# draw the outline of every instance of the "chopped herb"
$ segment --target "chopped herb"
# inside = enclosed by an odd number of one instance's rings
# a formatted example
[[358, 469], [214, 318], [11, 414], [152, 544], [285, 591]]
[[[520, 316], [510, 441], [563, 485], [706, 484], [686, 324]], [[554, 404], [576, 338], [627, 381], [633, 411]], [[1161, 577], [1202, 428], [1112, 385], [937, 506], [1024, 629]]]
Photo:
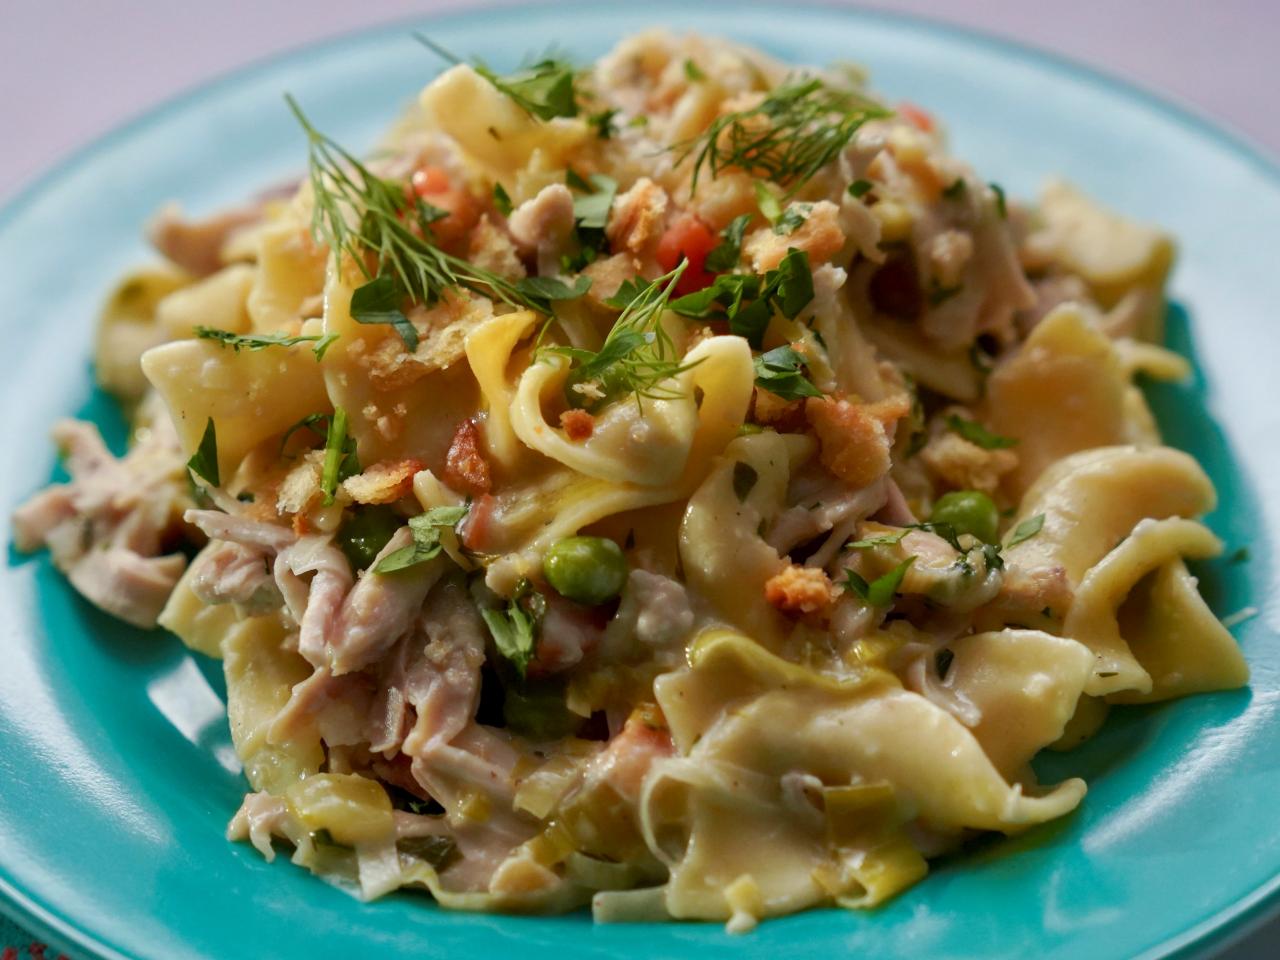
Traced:
[[[549, 56], [506, 76], [498, 75], [477, 59], [472, 65], [475, 71], [529, 114], [544, 121], [559, 117], [573, 117], [579, 115], [574, 87], [575, 67], [565, 61]], [[462, 62], [458, 57], [423, 35], [415, 33], [415, 38], [442, 58], [454, 64]]]
[[565, 183], [572, 189], [586, 192], [590, 192], [592, 188], [591, 184], [571, 167], [567, 167], [565, 174]]
[[720, 233], [721, 241], [706, 257], [704, 265], [707, 270], [716, 273], [733, 270], [739, 262], [745, 231], [752, 218], [750, 214], [744, 214], [737, 217]]
[[847, 579], [840, 585], [847, 590], [854, 593], [865, 602], [872, 606], [879, 607], [890, 605], [909, 568], [915, 560], [916, 556], [911, 556], [877, 579], [869, 583], [856, 572], [846, 568], [845, 572]]
[[750, 464], [740, 461], [734, 463], [732, 481], [734, 492], [739, 502], [743, 502], [755, 486], [758, 480], [758, 472]]
[[680, 396], [678, 388], [665, 382], [691, 368], [681, 363], [674, 343], [661, 322], [672, 292], [688, 264], [687, 259], [673, 271], [647, 284], [625, 307], [598, 352], [566, 346], [543, 347], [541, 352], [566, 356], [574, 364], [565, 384], [565, 396], [570, 406], [594, 411], [620, 396], [634, 394], [638, 407], [643, 399], [674, 399]]
[[1015, 438], [1005, 437], [994, 433], [975, 421], [969, 420], [953, 414], [947, 417], [947, 425], [949, 429], [971, 443], [988, 450], [1009, 448], [1015, 446], [1019, 441]]
[[1250, 549], [1246, 546], [1236, 549], [1230, 556], [1229, 561], [1233, 564], [1237, 564], [1245, 562], [1250, 559]]
[[954, 201], [962, 199], [965, 195], [967, 188], [967, 184], [963, 177], [959, 177], [952, 183], [942, 190], [942, 196], [946, 199]]
[[215, 487], [220, 486], [220, 478], [217, 447], [216, 429], [213, 418], [209, 417], [199, 445], [187, 463], [188, 469]]
[[425, 862], [438, 871], [448, 866], [457, 858], [458, 850], [456, 842], [451, 837], [440, 835], [407, 837], [396, 840], [397, 851], [401, 854]]
[[1004, 569], [1005, 564], [999, 545], [989, 543], [984, 543], [981, 548], [986, 568], [988, 571]]
[[795, 319], [812, 300], [814, 293], [807, 252], [791, 249], [775, 269], [767, 272], [762, 279], [754, 274], [721, 273], [710, 286], [671, 302], [671, 309], [680, 315], [699, 318], [721, 318], [727, 320], [732, 333], [746, 338], [754, 349], [760, 349], [775, 307], [789, 319]]
[[347, 414], [343, 408], [337, 407], [329, 422], [326, 436], [324, 461], [322, 471], [321, 488], [324, 494], [324, 505], [333, 504], [338, 484], [347, 478], [360, 472], [355, 439], [349, 436], [347, 430]]
[[529, 296], [549, 301], [560, 301], [576, 299], [582, 296], [590, 289], [592, 282], [591, 277], [580, 275], [574, 279], [573, 287], [559, 279], [552, 277], [526, 277], [517, 282], [517, 288]]
[[510, 216], [513, 210], [513, 204], [509, 195], [501, 183], [495, 182], [493, 188], [493, 198], [495, 207], [499, 213], [505, 216]]
[[649, 288], [649, 283], [641, 278], [635, 277], [623, 281], [614, 295], [604, 301], [605, 305], [621, 310], [625, 309]]
[[308, 428], [323, 438], [326, 434], [318, 429], [318, 425], [322, 423], [327, 425], [332, 418], [329, 414], [312, 413], [304, 417], [294, 424], [283, 434], [280, 446], [280, 452], [283, 453], [291, 436], [299, 429]]
[[684, 75], [691, 82], [706, 82], [707, 76], [692, 59], [685, 58], [683, 65]]
[[523, 294], [513, 282], [440, 249], [435, 243], [430, 225], [446, 214], [407, 191], [403, 182], [388, 180], [374, 174], [351, 153], [313, 127], [291, 96], [285, 99], [307, 136], [309, 147], [309, 179], [315, 199], [311, 230], [316, 239], [326, 244], [340, 263], [345, 256], [364, 276], [366, 283], [352, 294], [351, 315], [360, 323], [391, 323], [410, 350], [417, 348], [417, 333], [402, 311], [406, 300], [433, 306], [447, 290], [463, 288], [510, 305], [550, 313], [548, 301]]
[[[517, 589], [516, 594], [508, 600], [505, 609], [480, 608], [480, 612], [493, 638], [499, 653], [513, 665], [522, 680], [535, 653], [537, 625], [540, 618], [537, 614], [538, 607], [545, 607], [545, 599], [530, 587], [528, 580], [523, 580]], [[535, 611], [531, 613], [521, 601], [528, 595]]]
[[942, 287], [935, 279], [931, 283], [927, 296], [930, 307], [936, 307], [960, 293], [963, 288], [961, 285], [957, 285], [949, 287]]
[[1007, 219], [1007, 209], [1005, 192], [1000, 185], [993, 182], [988, 185], [995, 195], [998, 214], [1003, 219]]
[[381, 560], [373, 569], [374, 573], [383, 574], [410, 568], [435, 558], [442, 552], [441, 529], [455, 528], [467, 514], [469, 506], [441, 506], [432, 508], [408, 520], [413, 539], [413, 543], [395, 551]]
[[917, 529], [932, 533], [946, 541], [956, 551], [961, 554], [966, 553], [958, 539], [958, 534], [955, 528], [950, 522], [942, 522], [925, 522], [911, 525], [910, 529]]
[[882, 535], [850, 542], [845, 545], [847, 549], [866, 549], [884, 545], [894, 545], [899, 544], [912, 528], [906, 527], [893, 534]]
[[398, 332], [410, 352], [416, 350], [419, 340], [416, 329], [402, 310], [407, 294], [390, 274], [383, 274], [357, 288], [352, 295], [350, 303], [350, 312], [352, 319], [361, 324], [389, 324]]
[[787, 400], [822, 396], [821, 392], [802, 372], [806, 360], [788, 344], [774, 349], [754, 359], [756, 385]]
[[969, 348], [968, 355], [970, 363], [980, 375], [981, 379], [980, 395], [985, 395], [987, 380], [994, 368], [994, 356], [986, 351], [976, 339]]
[[865, 121], [889, 115], [884, 109], [855, 93], [830, 87], [817, 78], [791, 78], [770, 92], [758, 106], [717, 117], [703, 134], [673, 146], [680, 160], [694, 156], [691, 191], [695, 192], [704, 167], [713, 179], [724, 169], [740, 169], [754, 177], [788, 187], [785, 197], [791, 196], [818, 171], [835, 159]]
[[866, 179], [857, 179], [850, 184], [848, 188], [848, 194], [856, 199], [860, 199], [874, 188], [873, 182]]
[[1011, 547], [1021, 543], [1037, 535], [1041, 530], [1045, 521], [1045, 514], [1038, 514], [1018, 524], [1006, 546]]
[[340, 336], [336, 333], [292, 336], [280, 334], [268, 334], [246, 335], [200, 325], [194, 327], [197, 338], [213, 340], [238, 352], [243, 348], [254, 352], [272, 346], [290, 347], [302, 343], [314, 343], [313, 352], [318, 360], [322, 359], [329, 346]]
[[627, 124], [628, 127], [639, 128], [646, 127], [649, 122], [648, 116], [640, 114], [633, 117]]
[[776, 224], [782, 216], [783, 211], [780, 201], [765, 182], [757, 180], [754, 184], [754, 189], [758, 207], [762, 215], [772, 224]]
[[595, 129], [597, 137], [602, 140], [609, 140], [617, 128], [615, 118], [619, 111], [616, 109], [610, 108], [588, 115], [587, 123]]
[[954, 652], [948, 648], [944, 648], [935, 653], [935, 668], [940, 680], [945, 680], [949, 672], [954, 660]]
[[602, 174], [592, 174], [584, 187], [590, 191], [586, 196], [576, 197], [573, 205], [575, 219], [579, 228], [602, 229], [606, 226], [609, 212], [617, 190], [617, 182]]

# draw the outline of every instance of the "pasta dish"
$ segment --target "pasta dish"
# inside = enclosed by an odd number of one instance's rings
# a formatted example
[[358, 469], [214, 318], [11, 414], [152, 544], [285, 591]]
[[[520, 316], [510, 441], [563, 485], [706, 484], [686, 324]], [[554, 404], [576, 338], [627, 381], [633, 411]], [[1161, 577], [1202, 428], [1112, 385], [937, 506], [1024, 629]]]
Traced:
[[437, 55], [448, 62], [367, 156], [340, 145], [289, 98], [309, 167], [302, 178], [203, 220], [166, 207], [149, 227], [161, 262], [125, 276], [105, 304], [95, 348], [96, 378], [130, 413], [131, 445], [117, 457], [90, 423], [66, 420], [52, 430], [68, 474], [16, 510], [17, 548], [44, 549], [86, 601], [139, 628], [161, 627], [224, 665], [230, 731], [250, 789], [227, 832], [369, 898], [416, 886], [450, 909], [552, 913], [590, 904], [597, 921], [704, 918], [744, 932], [760, 919], [822, 905], [870, 909], [924, 878], [930, 862], [981, 832], [1011, 834], [1071, 813], [1086, 797], [1083, 780], [1040, 784], [1030, 762], [1041, 750], [1070, 750], [1097, 732], [1111, 708], [1243, 686], [1249, 674], [1234, 639], [1205, 603], [1186, 564], [1223, 549], [1199, 518], [1215, 506], [1214, 486], [1195, 459], [1164, 444], [1134, 377], [1179, 380], [1189, 365], [1160, 344], [1172, 239], [1102, 208], [1070, 184], [1051, 181], [1035, 203], [1019, 203], [948, 152], [940, 122], [920, 107], [877, 99], [856, 67], [796, 68], [727, 41], [657, 32], [634, 35], [587, 68], [549, 54], [506, 75], [425, 42], [423, 75]]

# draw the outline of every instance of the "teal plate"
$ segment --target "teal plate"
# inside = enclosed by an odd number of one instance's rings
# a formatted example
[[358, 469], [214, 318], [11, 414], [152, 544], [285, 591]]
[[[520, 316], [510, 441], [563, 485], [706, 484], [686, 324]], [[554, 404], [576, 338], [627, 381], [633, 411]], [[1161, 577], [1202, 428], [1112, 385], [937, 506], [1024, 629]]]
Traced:
[[[1014, 194], [1029, 195], [1056, 171], [1130, 215], [1166, 225], [1180, 237], [1182, 255], [1172, 284], [1171, 345], [1195, 361], [1195, 384], [1150, 391], [1166, 436], [1205, 463], [1222, 496], [1210, 523], [1232, 550], [1248, 545], [1247, 562], [1211, 562], [1197, 571], [1219, 615], [1256, 605], [1262, 612], [1236, 629], [1254, 673], [1251, 689], [1117, 713], [1094, 743], [1041, 767], [1047, 777], [1083, 773], [1091, 791], [1074, 816], [1014, 840], [992, 841], [938, 865], [926, 881], [874, 913], [817, 911], [767, 922], [751, 935], [732, 938], [712, 924], [593, 926], [585, 913], [544, 919], [449, 914], [422, 897], [401, 894], [365, 906], [280, 859], [270, 865], [222, 834], [244, 788], [227, 735], [217, 666], [186, 653], [173, 638], [123, 628], [78, 600], [44, 559], [14, 556], [0, 575], [0, 889], [7, 912], [79, 957], [218, 958], [557, 956], [563, 960], [630, 955], [725, 957], [1149, 957], [1194, 954], [1220, 945], [1270, 912], [1280, 892], [1280, 716], [1280, 656], [1273, 548], [1280, 525], [1280, 415], [1274, 399], [1280, 359], [1275, 305], [1280, 183], [1276, 168], [1231, 137], [1159, 100], [1048, 56], [938, 26], [875, 14], [783, 4], [718, 7], [653, 0], [621, 9], [599, 2], [470, 12], [419, 24], [454, 51], [479, 53], [501, 67], [554, 43], [583, 58], [597, 56], [627, 32], [658, 24], [728, 34], [798, 63], [850, 59], [870, 65], [878, 88], [927, 107], [950, 124], [956, 151]], [[0, 214], [0, 392], [3, 408], [0, 514], [48, 481], [53, 457], [46, 430], [57, 417], [76, 412], [94, 418], [117, 445], [124, 429], [109, 401], [91, 390], [88, 344], [100, 298], [119, 272], [147, 258], [139, 226], [166, 199], [206, 211], [300, 172], [305, 145], [280, 96], [295, 93], [321, 127], [349, 143], [368, 143], [437, 68], [405, 23], [309, 48], [210, 84], [129, 125], [49, 174]]]

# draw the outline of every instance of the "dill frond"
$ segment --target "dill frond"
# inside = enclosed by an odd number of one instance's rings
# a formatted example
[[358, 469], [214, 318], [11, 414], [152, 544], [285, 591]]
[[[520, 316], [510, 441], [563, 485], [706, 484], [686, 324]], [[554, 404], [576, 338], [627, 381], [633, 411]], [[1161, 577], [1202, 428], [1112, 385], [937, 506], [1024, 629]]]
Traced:
[[891, 114], [859, 93], [831, 88], [818, 78], [787, 80], [768, 94], [758, 106], [718, 117], [702, 135], [672, 146], [680, 161], [695, 156], [690, 190], [695, 191], [704, 167], [713, 179], [723, 170], [733, 168], [788, 188], [783, 199], [793, 196], [815, 173], [834, 160], [864, 122]]

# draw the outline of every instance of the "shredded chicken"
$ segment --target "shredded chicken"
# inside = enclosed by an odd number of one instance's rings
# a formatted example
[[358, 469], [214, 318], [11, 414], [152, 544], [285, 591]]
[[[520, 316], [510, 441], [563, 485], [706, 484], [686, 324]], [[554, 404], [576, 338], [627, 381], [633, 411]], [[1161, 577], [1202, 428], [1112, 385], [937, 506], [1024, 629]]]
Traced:
[[231, 209], [201, 220], [188, 220], [176, 206], [165, 206], [151, 223], [148, 232], [150, 240], [157, 250], [170, 260], [197, 276], [208, 276], [224, 266], [223, 250], [238, 232], [260, 221], [264, 212], [261, 203]]

